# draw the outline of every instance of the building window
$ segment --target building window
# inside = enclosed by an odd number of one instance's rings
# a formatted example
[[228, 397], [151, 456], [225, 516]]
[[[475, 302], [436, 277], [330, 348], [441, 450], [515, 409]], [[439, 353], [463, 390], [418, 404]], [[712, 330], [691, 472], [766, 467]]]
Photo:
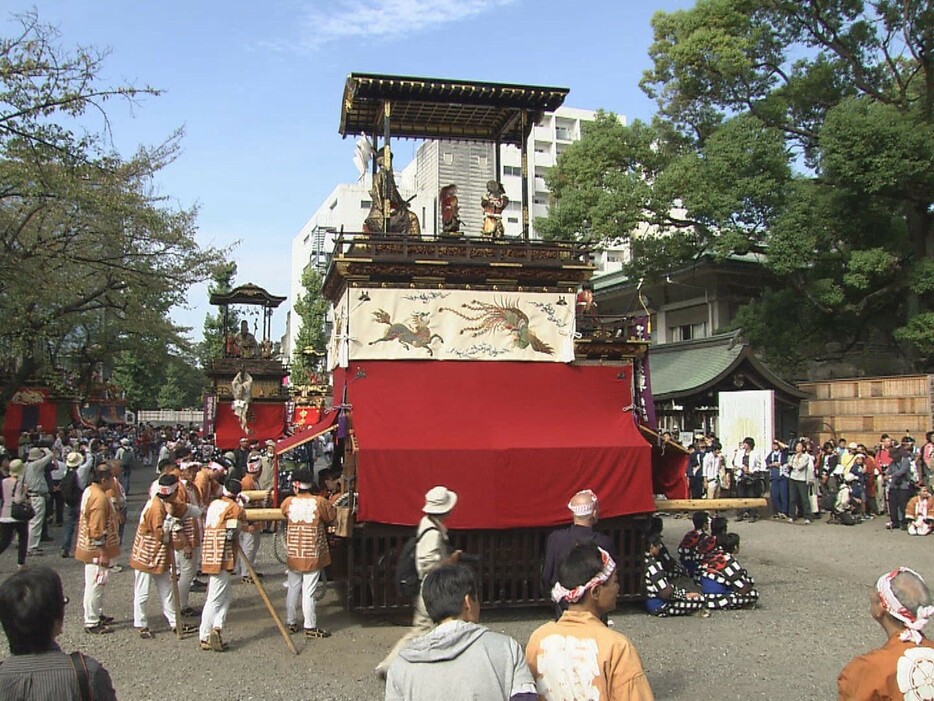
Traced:
[[503, 166], [503, 174], [507, 176], [521, 176], [521, 167], [509, 166]]
[[489, 166], [489, 158], [486, 156], [477, 156], [478, 165], [482, 168], [485, 168]]
[[508, 217], [507, 220], [507, 222], [512, 223], [518, 223], [519, 221], [518, 217]]
[[706, 322], [700, 322], [698, 323], [681, 325], [669, 327], [669, 331], [670, 341], [674, 342], [679, 341], [684, 341], [707, 337], [707, 326]]
[[372, 201], [370, 200], [361, 200], [360, 205], [361, 209], [369, 210], [370, 209], [372, 205]]
[[328, 208], [332, 210], [336, 208], [337, 204], [337, 199], [333, 200], [329, 206], [330, 207]]
[[454, 157], [453, 153], [449, 152], [442, 153], [442, 159], [444, 164], [449, 165], [453, 164]]

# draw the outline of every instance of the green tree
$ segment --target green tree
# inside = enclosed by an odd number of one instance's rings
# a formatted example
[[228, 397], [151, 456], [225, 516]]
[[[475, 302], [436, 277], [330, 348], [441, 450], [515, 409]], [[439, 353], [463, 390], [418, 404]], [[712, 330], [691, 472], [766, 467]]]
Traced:
[[[632, 236], [635, 275], [651, 275], [680, 265], [704, 252], [728, 253], [763, 248], [777, 283], [775, 293], [744, 310], [741, 317], [752, 340], [790, 366], [820, 354], [830, 338], [845, 350], [863, 336], [896, 337], [920, 370], [934, 365], [934, 229], [934, 10], [923, 0], [699, 0], [693, 9], [654, 15], [653, 67], [644, 76], [641, 87], [658, 102], [659, 112], [651, 125], [614, 126], [601, 119], [567, 150], [550, 176], [558, 204], [541, 230], [558, 237], [589, 231], [600, 240]], [[808, 330], [776, 341], [774, 332], [786, 333], [798, 324], [777, 323], [776, 318], [799, 320]], [[596, 184], [581, 188], [589, 167]], [[777, 299], [791, 303], [775, 317]]]
[[[158, 93], [150, 88], [102, 85], [99, 79], [105, 55], [83, 47], [69, 52], [62, 48], [57, 31], [41, 23], [34, 12], [19, 17], [20, 32], [0, 40], [0, 258], [7, 274], [0, 276], [0, 366], [0, 412], [19, 385], [62, 366], [70, 367], [82, 382], [98, 363], [110, 363], [116, 353], [133, 345], [133, 336], [144, 333], [174, 347], [183, 346], [182, 330], [166, 319], [169, 308], [184, 302], [190, 285], [206, 278], [226, 252], [199, 246], [195, 239], [195, 209], [176, 209], [154, 189], [153, 177], [179, 155], [180, 132], [156, 147], [140, 147], [132, 157], [124, 158], [110, 147], [105, 107], [109, 99], [133, 100]], [[103, 122], [99, 131], [90, 130], [92, 116], [101, 115]]]
[[326, 298], [322, 295], [323, 278], [314, 266], [308, 265], [303, 272], [301, 282], [305, 292], [295, 301], [295, 309], [300, 321], [300, 325], [292, 358], [291, 377], [293, 383], [298, 385], [307, 383], [311, 373], [320, 371], [323, 366], [328, 341], [325, 326], [329, 304]]
[[[235, 333], [239, 325], [239, 315], [235, 308], [228, 307], [227, 328], [224, 328], [224, 316], [223, 309], [219, 309], [217, 313], [207, 312], [203, 327], [203, 339], [198, 346], [197, 355], [199, 363], [202, 368], [208, 368], [212, 360], [224, 357], [225, 345], [225, 334]], [[237, 263], [230, 261], [225, 261], [214, 268], [211, 273], [211, 280], [208, 290], [209, 295], [217, 293], [225, 293], [231, 291], [237, 272]]]

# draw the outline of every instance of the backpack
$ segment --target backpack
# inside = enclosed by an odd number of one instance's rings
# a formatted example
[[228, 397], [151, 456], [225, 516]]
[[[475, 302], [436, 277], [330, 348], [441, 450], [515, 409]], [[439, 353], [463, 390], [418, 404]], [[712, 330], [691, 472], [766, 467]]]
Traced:
[[71, 507], [77, 506], [81, 502], [82, 493], [78, 481], [77, 471], [69, 468], [65, 476], [60, 483], [60, 490], [65, 504]]
[[432, 526], [416, 536], [408, 538], [402, 548], [397, 563], [395, 577], [396, 587], [399, 595], [411, 599], [417, 596], [420, 592], [421, 580], [418, 573], [416, 559], [417, 544], [426, 533], [439, 530]]

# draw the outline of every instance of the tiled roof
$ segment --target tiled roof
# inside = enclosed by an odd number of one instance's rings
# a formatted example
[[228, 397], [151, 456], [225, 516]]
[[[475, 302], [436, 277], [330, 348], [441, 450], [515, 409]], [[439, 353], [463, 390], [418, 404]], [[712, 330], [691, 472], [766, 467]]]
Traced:
[[770, 387], [795, 397], [803, 398], [807, 395], [780, 378], [754, 356], [748, 344], [742, 342], [734, 332], [690, 341], [651, 346], [649, 350], [649, 363], [653, 396], [657, 400], [671, 399], [691, 395], [704, 390], [727, 377], [745, 361], [753, 368]]

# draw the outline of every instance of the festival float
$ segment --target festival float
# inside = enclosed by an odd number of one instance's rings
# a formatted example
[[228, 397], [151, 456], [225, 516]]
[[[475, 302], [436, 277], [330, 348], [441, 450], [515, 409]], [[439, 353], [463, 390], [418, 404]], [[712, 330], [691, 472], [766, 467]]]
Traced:
[[[274, 310], [287, 298], [273, 295], [264, 289], [253, 284], [245, 284], [226, 292], [215, 292], [210, 295], [209, 302], [221, 309], [223, 342], [223, 356], [213, 359], [205, 371], [212, 383], [212, 391], [205, 396], [205, 418], [206, 432], [215, 434], [215, 444], [222, 449], [235, 449], [243, 437], [260, 441], [279, 439], [286, 431], [289, 394], [283, 383], [288, 371], [276, 354], [271, 338], [271, 318]], [[242, 320], [237, 329], [231, 328], [231, 307], [257, 308], [262, 321], [262, 330], [255, 326], [251, 332], [247, 319]]]
[[[686, 453], [651, 433], [652, 402], [646, 363], [649, 333], [646, 313], [600, 318], [581, 290], [594, 272], [588, 248], [581, 243], [529, 240], [526, 144], [534, 123], [561, 105], [568, 91], [560, 88], [360, 74], [349, 75], [343, 95], [340, 132], [344, 137], [369, 134], [367, 149], [373, 156], [373, 205], [360, 232], [339, 232], [323, 286], [333, 317], [328, 359], [333, 397], [317, 423], [277, 443], [280, 456], [328, 431], [336, 432], [335, 464], [342, 468], [346, 498], [334, 568], [346, 608], [362, 612], [389, 611], [410, 605], [394, 589], [396, 555], [420, 518], [425, 492], [439, 483], [459, 493], [458, 505], [447, 522], [453, 546], [476, 558], [483, 606], [539, 605], [550, 599], [539, 583], [547, 533], [570, 522], [566, 504], [577, 490], [592, 488], [600, 498], [600, 529], [616, 540], [622, 598], [641, 597], [644, 521], [655, 509], [655, 495], [684, 500]], [[392, 139], [468, 140], [495, 144], [495, 161], [483, 206], [482, 230], [460, 231], [456, 182], [439, 192], [440, 214], [437, 234], [422, 235], [417, 218], [395, 189], [390, 148]], [[501, 220], [505, 197], [500, 181], [499, 146], [512, 143], [522, 151], [522, 236], [505, 237]]]

